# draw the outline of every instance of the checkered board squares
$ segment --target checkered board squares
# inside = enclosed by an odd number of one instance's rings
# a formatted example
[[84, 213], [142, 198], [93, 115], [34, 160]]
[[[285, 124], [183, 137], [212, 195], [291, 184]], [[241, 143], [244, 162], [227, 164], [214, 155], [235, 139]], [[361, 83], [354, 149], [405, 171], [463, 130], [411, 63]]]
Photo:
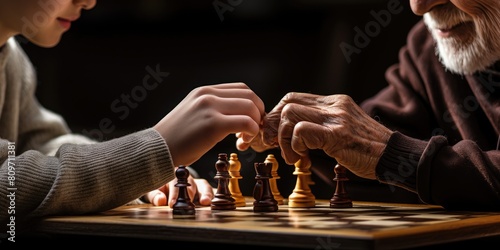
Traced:
[[[285, 205], [280, 206], [277, 212], [253, 212], [253, 206], [239, 207], [235, 210], [212, 210], [208, 207], [197, 208], [196, 216], [191, 222], [215, 224], [231, 227], [274, 228], [278, 230], [286, 228], [323, 230], [327, 231], [336, 230], [355, 230], [370, 233], [380, 231], [429, 225], [481, 217], [490, 215], [489, 213], [457, 212], [447, 211], [441, 208], [418, 206], [389, 206], [355, 205], [351, 208], [331, 208], [326, 204], [318, 204], [312, 208], [291, 208]], [[149, 207], [147, 208], [135, 208], [134, 217], [153, 220], [172, 220], [171, 210], [163, 207]]]

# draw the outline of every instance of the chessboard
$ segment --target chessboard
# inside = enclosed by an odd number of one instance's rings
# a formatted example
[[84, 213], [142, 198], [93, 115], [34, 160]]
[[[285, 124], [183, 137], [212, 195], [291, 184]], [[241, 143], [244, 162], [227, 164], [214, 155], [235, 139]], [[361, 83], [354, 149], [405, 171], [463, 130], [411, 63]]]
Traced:
[[351, 208], [331, 208], [328, 200], [317, 200], [313, 208], [291, 208], [285, 203], [274, 212], [254, 212], [253, 207], [253, 198], [246, 197], [246, 205], [229, 210], [214, 210], [209, 207], [196, 207], [194, 216], [185, 218], [175, 217], [171, 208], [167, 206], [135, 205], [124, 206], [98, 214], [81, 216], [57, 216], [44, 219], [37, 227], [39, 232], [59, 234], [75, 234], [105, 236], [132, 237], [147, 239], [194, 242], [297, 248], [328, 249], [396, 249], [420, 247], [484, 237], [500, 235], [500, 213], [488, 212], [449, 211], [437, 206], [414, 204], [394, 204], [390, 203], [354, 202]]

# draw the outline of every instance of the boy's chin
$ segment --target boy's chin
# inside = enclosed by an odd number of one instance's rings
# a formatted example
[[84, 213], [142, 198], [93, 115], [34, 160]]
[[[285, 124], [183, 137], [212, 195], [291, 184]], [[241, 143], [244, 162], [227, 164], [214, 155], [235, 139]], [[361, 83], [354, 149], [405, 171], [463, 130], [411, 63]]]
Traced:
[[27, 38], [27, 40], [36, 45], [43, 48], [52, 48], [58, 45], [61, 39], [49, 39], [51, 40], [45, 39], [39, 39]]

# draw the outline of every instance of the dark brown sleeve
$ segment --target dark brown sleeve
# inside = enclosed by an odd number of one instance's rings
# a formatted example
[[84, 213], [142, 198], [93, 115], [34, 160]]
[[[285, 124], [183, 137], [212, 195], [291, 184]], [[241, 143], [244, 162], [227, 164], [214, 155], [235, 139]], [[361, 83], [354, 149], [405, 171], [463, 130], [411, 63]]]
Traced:
[[[437, 99], [430, 88], [439, 82], [445, 82], [447, 76], [435, 58], [432, 41], [427, 34], [424, 25], [420, 24], [409, 35], [408, 46], [401, 50], [399, 64], [390, 68], [386, 74], [389, 85], [375, 96], [361, 104], [362, 108], [369, 114], [394, 132], [376, 170], [379, 181], [404, 188], [418, 193], [421, 200], [426, 203], [440, 205], [448, 209], [485, 210], [500, 210], [500, 151], [489, 145], [488, 149], [484, 149], [471, 139], [459, 139], [460, 135], [450, 138], [440, 135], [435, 130], [444, 126], [442, 112], [434, 112]], [[460, 124], [444, 124], [448, 126], [460, 126]], [[427, 72], [442, 72], [437, 74]], [[485, 131], [475, 131], [480, 134]]]

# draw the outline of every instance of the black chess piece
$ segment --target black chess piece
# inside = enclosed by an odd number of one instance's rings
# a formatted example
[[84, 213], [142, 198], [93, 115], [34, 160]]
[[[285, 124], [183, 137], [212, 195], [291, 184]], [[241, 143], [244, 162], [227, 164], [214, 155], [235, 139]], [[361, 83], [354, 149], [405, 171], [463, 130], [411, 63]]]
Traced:
[[211, 210], [231, 210], [236, 209], [236, 203], [229, 189], [229, 182], [231, 178], [229, 171], [229, 166], [230, 164], [227, 157], [227, 153], [218, 153], [218, 159], [215, 164], [215, 169], [216, 167], [217, 172], [214, 178], [218, 183], [216, 192], [212, 200], [211, 205]]
[[254, 165], [256, 173], [256, 183], [254, 188], [253, 195], [255, 200], [253, 203], [253, 212], [274, 212], [278, 211], [278, 202], [276, 201], [272, 192], [269, 179], [272, 178], [271, 172], [273, 164], [269, 162], [264, 163], [255, 163]]
[[188, 192], [187, 187], [192, 185], [188, 182], [188, 178], [190, 174], [188, 169], [184, 166], [179, 166], [175, 172], [177, 178], [177, 182], [174, 186], [179, 188], [178, 196], [176, 201], [173, 207], [173, 212], [174, 218], [182, 218], [194, 216], [196, 212], [195, 208], [195, 204], [192, 202]]
[[333, 180], [337, 182], [336, 185], [336, 189], [334, 194], [330, 201], [330, 207], [333, 208], [349, 208], [353, 206], [352, 201], [346, 191], [344, 183], [349, 180], [348, 179], [346, 175], [346, 170], [344, 166], [337, 164], [334, 169], [335, 173], [335, 177]]

